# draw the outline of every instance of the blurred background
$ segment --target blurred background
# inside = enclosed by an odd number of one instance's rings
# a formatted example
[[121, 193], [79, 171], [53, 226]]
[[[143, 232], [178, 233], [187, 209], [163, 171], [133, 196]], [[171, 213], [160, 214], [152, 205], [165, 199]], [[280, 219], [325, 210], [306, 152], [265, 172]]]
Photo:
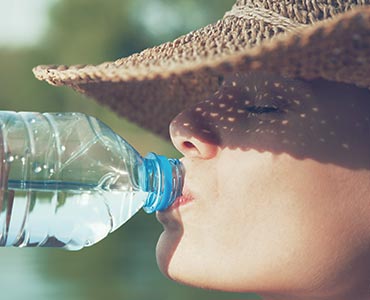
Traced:
[[[54, 112], [73, 111], [86, 113], [99, 118], [127, 140], [142, 154], [152, 151], [169, 156], [180, 157], [172, 145], [120, 118], [108, 109], [66, 88], [56, 88], [34, 79], [31, 69], [38, 64], [93, 64], [116, 59], [175, 38], [180, 35], [218, 20], [232, 6], [234, 0], [49, 0], [0, 0], [0, 110]], [[75, 300], [114, 299], [200, 299], [259, 299], [255, 295], [233, 294], [203, 290], [182, 286], [165, 278], [158, 270], [155, 259], [155, 245], [162, 228], [153, 216], [140, 212], [121, 228], [96, 245], [77, 252], [52, 249], [0, 249], [0, 290], [4, 299], [64, 299]]]

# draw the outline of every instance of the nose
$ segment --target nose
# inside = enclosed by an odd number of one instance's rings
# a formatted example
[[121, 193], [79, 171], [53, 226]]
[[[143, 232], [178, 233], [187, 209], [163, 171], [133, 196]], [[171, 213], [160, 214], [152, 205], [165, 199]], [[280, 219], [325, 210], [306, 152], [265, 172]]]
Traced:
[[[185, 157], [205, 159], [210, 159], [216, 156], [218, 149], [217, 143], [216, 143], [214, 138], [209, 138], [212, 136], [211, 131], [205, 128], [199, 128], [205, 126], [199, 126], [201, 119], [193, 120], [191, 118], [192, 114], [181, 113], [171, 122], [170, 127], [170, 136], [173, 143], [177, 150], [181, 152]], [[209, 139], [204, 138], [205, 135], [208, 135]]]

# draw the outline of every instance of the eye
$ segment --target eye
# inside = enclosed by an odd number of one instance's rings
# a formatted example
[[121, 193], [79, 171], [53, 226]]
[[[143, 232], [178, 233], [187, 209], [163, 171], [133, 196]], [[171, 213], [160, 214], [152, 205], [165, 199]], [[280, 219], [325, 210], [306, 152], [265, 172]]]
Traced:
[[269, 105], [263, 106], [259, 106], [253, 105], [251, 106], [247, 106], [245, 107], [248, 112], [256, 114], [260, 114], [269, 113], [278, 112], [279, 110], [280, 109], [276, 106], [267, 106]]

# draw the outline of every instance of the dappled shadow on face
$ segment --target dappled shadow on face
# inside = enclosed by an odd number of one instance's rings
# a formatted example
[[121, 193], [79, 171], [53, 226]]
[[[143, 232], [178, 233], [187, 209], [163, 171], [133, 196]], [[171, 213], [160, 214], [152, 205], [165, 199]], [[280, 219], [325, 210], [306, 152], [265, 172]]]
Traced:
[[214, 144], [221, 148], [240, 149], [246, 151], [252, 149], [262, 152], [267, 151], [274, 153], [287, 153], [294, 157], [301, 159], [310, 158], [321, 162], [337, 164], [350, 168], [370, 168], [370, 91], [350, 85], [325, 81], [321, 79], [312, 81], [307, 81], [292, 79], [265, 73], [250, 73], [246, 74], [234, 74], [226, 77], [219, 91], [210, 98], [179, 114], [171, 123], [171, 136], [181, 135], [187, 139], [195, 138], [204, 142]]

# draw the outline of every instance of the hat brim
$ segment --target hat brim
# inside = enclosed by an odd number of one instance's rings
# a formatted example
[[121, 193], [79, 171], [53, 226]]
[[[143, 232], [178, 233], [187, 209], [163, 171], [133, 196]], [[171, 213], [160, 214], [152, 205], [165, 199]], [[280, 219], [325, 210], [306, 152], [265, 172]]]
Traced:
[[[176, 40], [117, 61], [94, 66], [37, 66], [33, 71], [37, 78], [58, 86], [67, 85], [79, 92], [87, 95], [108, 106], [120, 115], [161, 136], [168, 139], [168, 126], [171, 119], [184, 109], [206, 99], [219, 88], [220, 77], [227, 73], [261, 70], [295, 78], [310, 79], [321, 78], [332, 81], [354, 84], [360, 87], [370, 88], [370, 7], [362, 6], [328, 20], [318, 22], [310, 26], [306, 26], [294, 32], [281, 34], [270, 40], [265, 41], [253, 47], [235, 47], [232, 51], [228, 45], [227, 51], [214, 53], [186, 60], [186, 54], [177, 59], [159, 56], [157, 60], [140, 60], [140, 55], [145, 58], [160, 53], [161, 47], [172, 47], [175, 52], [177, 45], [192, 45], [192, 36], [198, 37], [192, 52], [203, 51], [211, 37], [192, 33]], [[214, 27], [225, 27], [230, 20], [224, 19], [215, 24], [208, 26], [207, 31], [217, 32]], [[205, 40], [198, 40], [200, 35]]]

